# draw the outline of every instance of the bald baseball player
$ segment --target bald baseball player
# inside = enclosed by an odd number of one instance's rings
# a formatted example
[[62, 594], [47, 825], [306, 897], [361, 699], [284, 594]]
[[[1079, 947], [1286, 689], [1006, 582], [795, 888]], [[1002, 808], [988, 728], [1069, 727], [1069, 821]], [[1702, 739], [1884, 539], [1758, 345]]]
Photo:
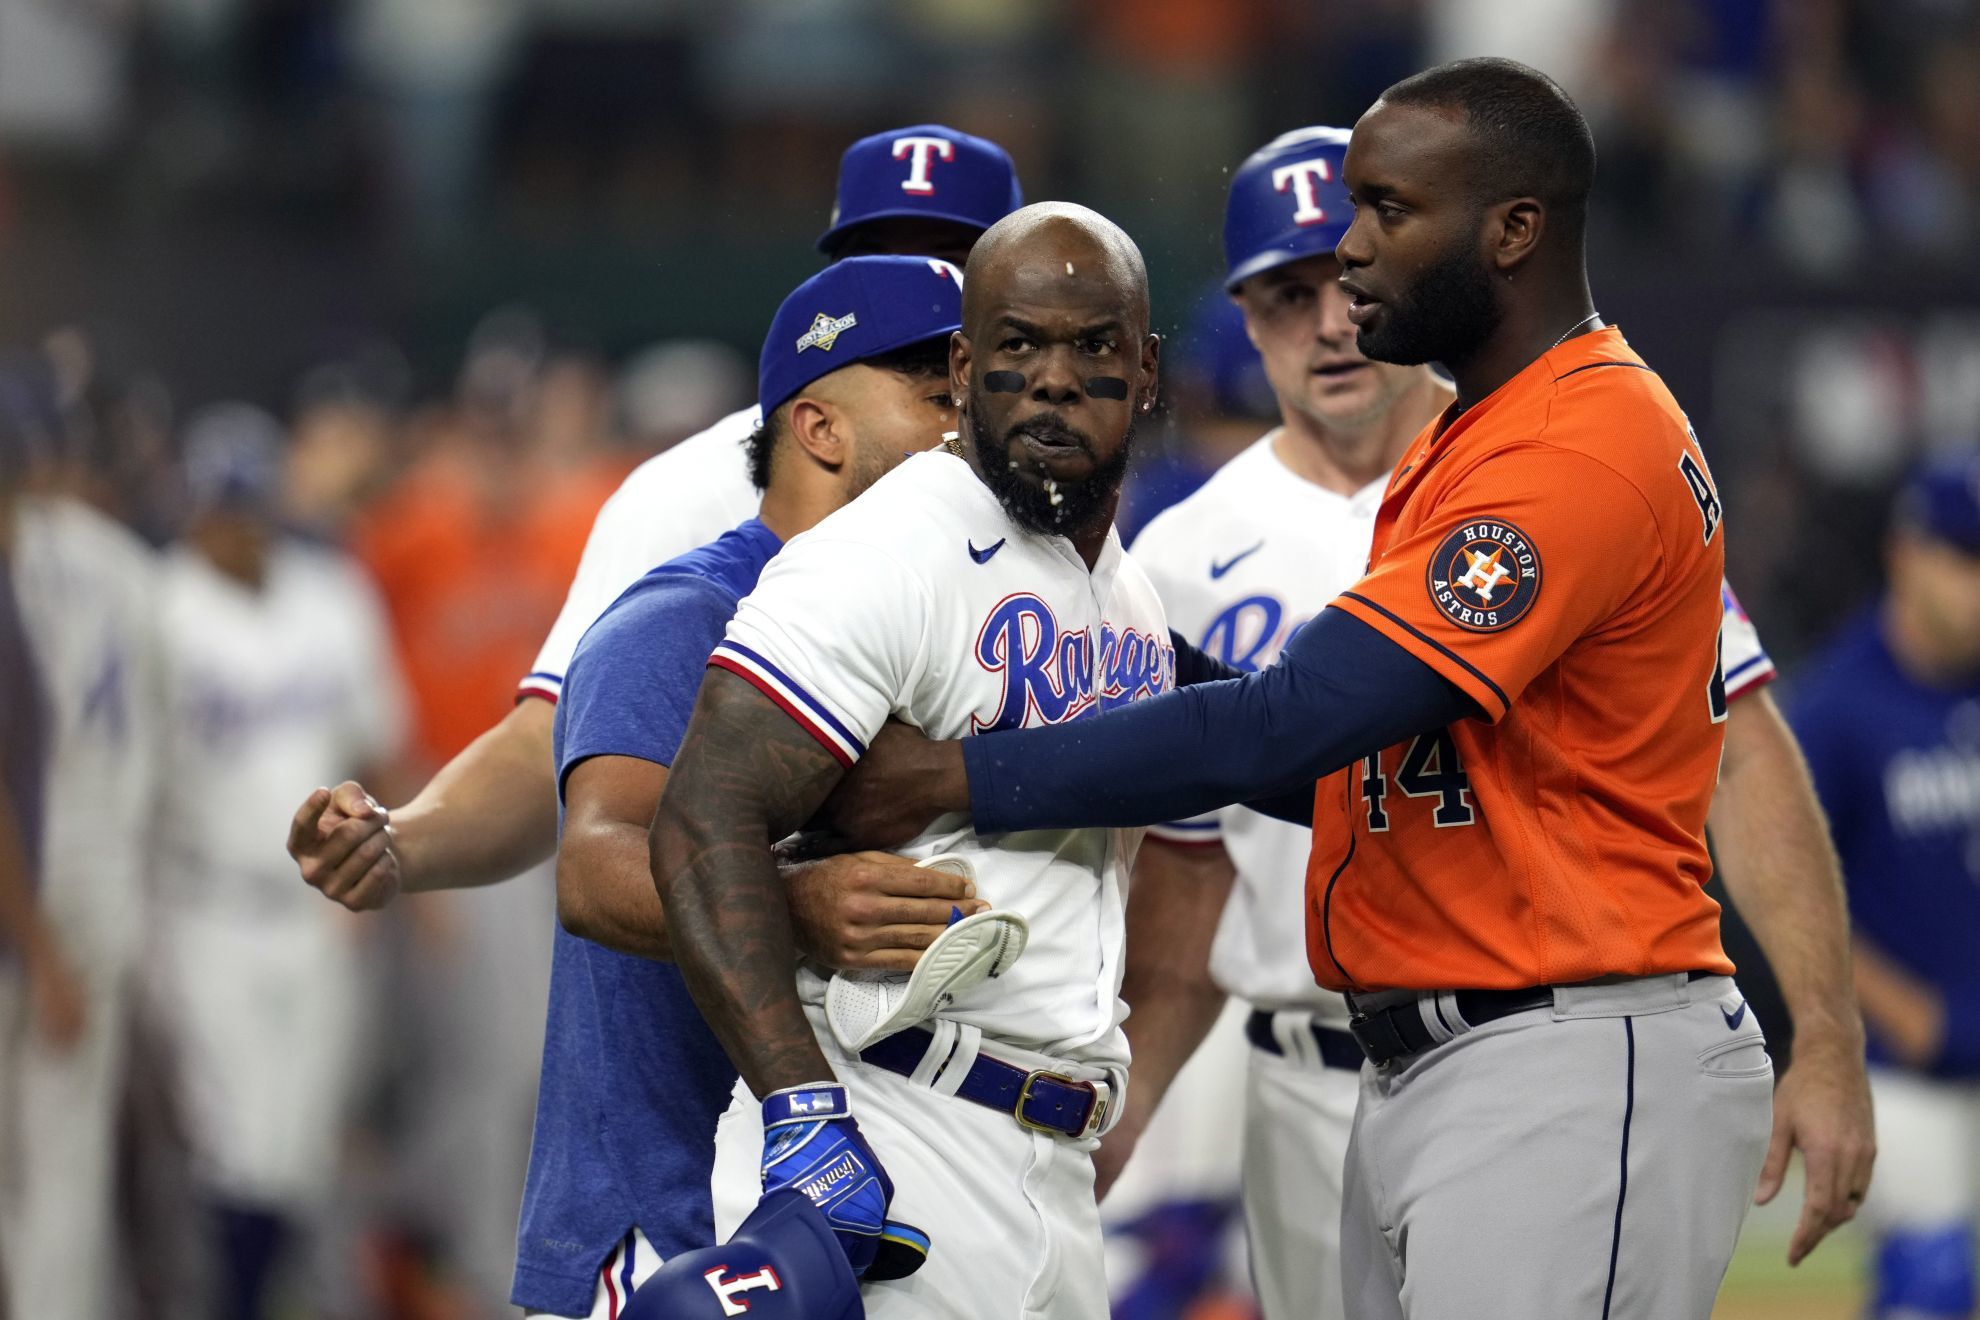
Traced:
[[[1707, 1316], [1768, 1151], [1772, 1065], [1720, 945], [1703, 834], [1728, 716], [1718, 652], [1723, 510], [1695, 436], [1661, 382], [1593, 307], [1581, 240], [1595, 151], [1580, 112], [1544, 75], [1504, 60], [1444, 64], [1393, 86], [1356, 125], [1343, 170], [1356, 215], [1336, 250], [1361, 352], [1380, 362], [1442, 362], [1456, 382], [1456, 400], [1406, 451], [1377, 512], [1369, 572], [1290, 639], [1276, 664], [1255, 676], [1196, 686], [1072, 728], [1013, 731], [948, 743], [891, 737], [838, 803], [840, 824], [868, 837], [905, 834], [932, 816], [968, 810], [981, 834], [1178, 819], [1275, 793], [1308, 799], [1315, 840], [1307, 878], [1308, 956], [1321, 983], [1349, 994], [1351, 1030], [1367, 1059], [1348, 1155], [1341, 1238], [1346, 1311], [1358, 1317]], [[1867, 1179], [1867, 1156], [1842, 1172]]]
[[[851, 500], [911, 452], [935, 445], [954, 424], [947, 369], [948, 336], [959, 325], [961, 274], [946, 261], [907, 257], [861, 257], [834, 264], [791, 292], [774, 317], [760, 355], [759, 399], [766, 421], [750, 441], [751, 471], [763, 492], [759, 513], [706, 545], [652, 570], [620, 596], [581, 640], [568, 671], [555, 725], [556, 776], [563, 812], [557, 879], [567, 917], [556, 937], [539, 1097], [518, 1241], [513, 1301], [533, 1314], [615, 1320], [631, 1292], [667, 1258], [715, 1242], [710, 1193], [715, 1128], [736, 1078], [672, 965], [672, 935], [648, 871], [647, 834], [707, 661], [736, 606], [783, 544]], [[930, 884], [931, 896], [854, 908], [830, 891], [837, 869], [794, 872], [786, 895], [804, 951], [824, 966], [913, 967], [915, 949], [936, 939], [956, 905], [934, 871], [908, 872]]]
[[[719, 536], [755, 513], [759, 494], [750, 481], [745, 445], [761, 420], [754, 406], [738, 411], [639, 466], [600, 510], [567, 599], [508, 716], [456, 756], [410, 802], [387, 811], [355, 781], [309, 793], [293, 819], [288, 844], [305, 882], [352, 911], [383, 907], [401, 891], [469, 887], [506, 880], [545, 860], [557, 844], [557, 801], [551, 766], [552, 723], [566, 667], [583, 632], [624, 589], [651, 568]], [[960, 263], [981, 231], [1023, 203], [1019, 181], [1009, 155], [997, 144], [941, 125], [921, 124], [876, 134], [853, 143], [843, 157], [830, 224], [816, 244], [829, 260], [888, 253], [936, 257]]]
[[962, 434], [943, 452], [917, 455], [781, 553], [740, 607], [712, 661], [653, 826], [652, 867], [687, 986], [753, 1095], [737, 1098], [718, 1136], [717, 1230], [733, 1225], [759, 1196], [795, 1184], [829, 1209], [859, 1267], [858, 1238], [890, 1215], [927, 1229], [934, 1248], [919, 1274], [865, 1287], [867, 1315], [880, 1319], [958, 1315], [1092, 1320], [1108, 1307], [1090, 1152], [1123, 1093], [1126, 1059], [1118, 1000], [1126, 877], [1138, 834], [1109, 830], [1053, 830], [980, 840], [957, 818], [916, 834], [906, 855], [957, 854], [971, 865], [980, 899], [1029, 921], [1029, 943], [1017, 961], [914, 1026], [852, 1053], [826, 1021], [825, 983], [797, 958], [770, 847], [807, 821], [888, 718], [905, 718], [941, 736], [1073, 721], [1149, 698], [1173, 683], [1174, 657], [1160, 603], [1111, 528], [1136, 417], [1153, 406], [1158, 358], [1141, 255], [1124, 233], [1091, 210], [1055, 202], [1022, 209], [990, 229], [972, 254], [950, 358], [951, 391], [964, 401]]
[[[1354, 216], [1341, 175], [1348, 130], [1318, 126], [1285, 133], [1246, 159], [1232, 176], [1225, 223], [1226, 283], [1280, 406], [1281, 423], [1145, 529], [1132, 549], [1162, 596], [1172, 627], [1215, 657], [1247, 672], [1269, 666], [1294, 630], [1362, 576], [1384, 487], [1412, 440], [1452, 402], [1452, 390], [1425, 365], [1373, 362], [1360, 352], [1333, 250]], [[1340, 1317], [1339, 1195], [1362, 1058], [1342, 995], [1316, 985], [1304, 949], [1304, 878], [1311, 831], [1239, 806], [1212, 815], [1153, 827], [1137, 859], [1123, 996], [1133, 1009], [1126, 1027], [1135, 1062], [1135, 1102], [1097, 1156], [1103, 1196], [1176, 1075], [1233, 995], [1252, 1007], [1244, 1029], [1251, 1046], [1244, 1091], [1242, 1192], [1254, 1285], [1266, 1319]], [[1709, 824], [1723, 875], [1782, 980], [1797, 1030], [1795, 1063], [1777, 1090], [1767, 1194], [1778, 1187], [1790, 1148], [1803, 1149], [1808, 1166], [1803, 1220], [1789, 1247], [1794, 1260], [1854, 1210], [1843, 1185], [1873, 1140], [1860, 1029], [1848, 982], [1828, 979], [1848, 946], [1840, 880], [1806, 770], [1765, 687], [1776, 673], [1751, 622], [1727, 587], [1721, 636], [1727, 698], [1726, 757]]]

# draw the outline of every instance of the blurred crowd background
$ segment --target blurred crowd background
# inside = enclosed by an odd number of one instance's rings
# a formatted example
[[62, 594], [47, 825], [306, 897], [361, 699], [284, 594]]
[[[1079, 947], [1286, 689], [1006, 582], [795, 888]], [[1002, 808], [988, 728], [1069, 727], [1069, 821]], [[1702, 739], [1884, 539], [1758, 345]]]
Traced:
[[[183, 538], [203, 505], [183, 462], [190, 436], [275, 437], [269, 505], [284, 533], [362, 564], [382, 603], [407, 715], [371, 753], [406, 792], [502, 715], [562, 599], [595, 510], [632, 465], [751, 399], [757, 338], [785, 291], [816, 267], [840, 153], [856, 136], [932, 120], [995, 139], [1015, 157], [1028, 199], [1082, 200], [1123, 224], [1145, 247], [1170, 356], [1165, 398], [1123, 521], [1136, 526], [1268, 425], [1272, 397], [1216, 287], [1224, 187], [1237, 161], [1289, 126], [1352, 121], [1389, 82], [1446, 57], [1505, 53], [1554, 74], [1591, 117], [1601, 156], [1590, 247], [1598, 307], [1668, 380], [1696, 423], [1726, 496], [1731, 577], [1785, 670], [1876, 588], [1889, 493], [1916, 457], [1980, 445], [1980, 3], [1944, 0], [758, 0], [0, 0], [0, 403], [40, 492], [87, 503], [159, 548]], [[421, 898], [354, 927], [360, 1056], [309, 1262], [292, 1267], [282, 1315], [474, 1317], [504, 1313], [554, 917], [547, 875], [494, 891]], [[126, 1106], [118, 1315], [201, 1315], [198, 1229], [173, 1210], [183, 1053], [145, 1012], [138, 978]], [[259, 822], [272, 873], [287, 874], [283, 816]]]

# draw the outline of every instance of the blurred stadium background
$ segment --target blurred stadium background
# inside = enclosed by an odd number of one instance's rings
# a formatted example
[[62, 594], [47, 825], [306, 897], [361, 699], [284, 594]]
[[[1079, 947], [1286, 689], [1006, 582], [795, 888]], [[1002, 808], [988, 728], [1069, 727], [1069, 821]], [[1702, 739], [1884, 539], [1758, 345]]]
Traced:
[[[176, 459], [186, 422], [208, 403], [244, 400], [278, 418], [288, 437], [283, 513], [294, 531], [352, 547], [381, 583], [414, 700], [400, 777], [412, 786], [501, 714], [557, 607], [594, 509], [632, 464], [750, 398], [757, 336], [784, 292], [815, 267], [840, 151], [858, 135], [933, 120], [1000, 141], [1016, 159], [1028, 199], [1073, 198], [1110, 214], [1142, 242], [1172, 354], [1165, 407], [1125, 519], [1137, 525], [1257, 431], [1264, 394], [1215, 290], [1226, 176], [1252, 148], [1293, 125], [1352, 122], [1387, 83], [1445, 57], [1510, 54], [1559, 78], [1593, 121], [1601, 155], [1591, 256], [1598, 301], [1690, 409], [1727, 495], [1731, 576], [1784, 670], [1875, 588], [1888, 495], [1914, 458], [1980, 444], [1980, 7], [1968, 0], [490, 0], [0, 0], [0, 352], [45, 367], [57, 391], [63, 443], [91, 472], [93, 498], [157, 545], [178, 534], [186, 505]], [[501, 1315], [540, 1038], [551, 904], [541, 876], [529, 886], [407, 903], [374, 925], [366, 1074], [335, 1193], [339, 1229], [289, 1284], [282, 1315]], [[1792, 1275], [1779, 1265], [1789, 1220], [1756, 1214], [1720, 1314], [1813, 1319], [1855, 1313], [1860, 1246], [1845, 1235]], [[179, 1315], [198, 1293], [169, 1181], [139, 1157], [123, 1208], [133, 1243], [131, 1314]], [[168, 1086], [142, 1073], [133, 1081], [133, 1149], [170, 1148]]]

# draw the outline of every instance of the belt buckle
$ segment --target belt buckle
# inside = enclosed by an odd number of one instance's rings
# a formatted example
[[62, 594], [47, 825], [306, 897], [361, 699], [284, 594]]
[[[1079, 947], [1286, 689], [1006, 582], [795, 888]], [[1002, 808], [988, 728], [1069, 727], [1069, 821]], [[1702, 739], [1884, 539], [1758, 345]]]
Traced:
[[[1104, 1120], [1105, 1106], [1094, 1082], [1082, 1080], [1048, 1070], [1041, 1069], [1028, 1072], [1013, 1111], [1013, 1119], [1025, 1130], [1083, 1140], [1096, 1132]], [[1080, 1131], [1074, 1134], [1063, 1127], [1031, 1120], [1026, 1116], [1025, 1109], [1032, 1096], [1034, 1085], [1041, 1080], [1050, 1080], [1072, 1089], [1087, 1091], [1090, 1101], [1086, 1120]]]

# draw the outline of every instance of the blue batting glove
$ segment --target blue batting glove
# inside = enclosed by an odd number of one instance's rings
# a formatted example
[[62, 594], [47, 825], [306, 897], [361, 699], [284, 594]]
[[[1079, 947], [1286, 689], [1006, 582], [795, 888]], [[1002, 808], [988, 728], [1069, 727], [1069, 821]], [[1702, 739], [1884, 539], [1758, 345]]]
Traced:
[[806, 1195], [828, 1220], [856, 1276], [872, 1279], [899, 1278], [914, 1272], [926, 1258], [930, 1243], [921, 1231], [885, 1218], [895, 1188], [857, 1127], [845, 1087], [836, 1083], [819, 1083], [774, 1092], [763, 1100], [765, 1139], [761, 1178], [765, 1195], [790, 1187]]

